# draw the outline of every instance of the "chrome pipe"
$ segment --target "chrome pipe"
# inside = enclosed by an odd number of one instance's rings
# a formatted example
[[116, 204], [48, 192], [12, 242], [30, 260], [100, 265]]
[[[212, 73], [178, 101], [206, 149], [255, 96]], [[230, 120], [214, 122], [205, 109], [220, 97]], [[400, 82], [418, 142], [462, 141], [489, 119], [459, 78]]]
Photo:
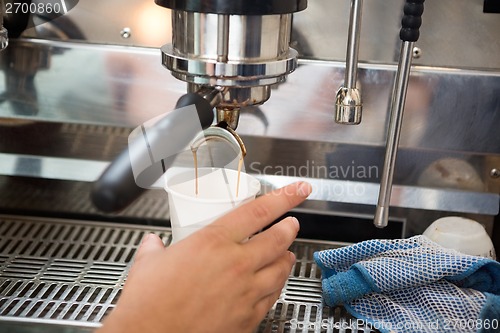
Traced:
[[361, 23], [363, 0], [352, 0], [351, 4], [349, 26], [347, 47], [346, 60], [346, 65], [344, 85], [339, 88], [336, 94], [335, 110], [335, 121], [340, 124], [355, 125], [361, 123], [362, 107], [362, 101], [360, 91], [356, 87], [358, 60]]
[[379, 228], [383, 228], [387, 226], [388, 222], [389, 210], [395, 163], [400, 137], [407, 91], [412, 61], [413, 49], [415, 42], [409, 42], [405, 41], [402, 45], [401, 50], [397, 73], [396, 74], [392, 97], [388, 134], [387, 135], [385, 159], [380, 183], [379, 196], [374, 219], [374, 225]]
[[351, 5], [349, 25], [347, 48], [346, 58], [345, 87], [349, 89], [352, 88], [356, 88], [358, 61], [361, 25], [363, 0], [352, 0]]

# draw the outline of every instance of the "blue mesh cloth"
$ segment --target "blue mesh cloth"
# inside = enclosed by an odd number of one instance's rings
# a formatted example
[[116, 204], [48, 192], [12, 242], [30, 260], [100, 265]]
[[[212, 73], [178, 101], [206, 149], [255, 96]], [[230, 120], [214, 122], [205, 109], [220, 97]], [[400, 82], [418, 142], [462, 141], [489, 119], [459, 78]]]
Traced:
[[354, 316], [365, 321], [372, 327], [383, 332], [500, 332], [500, 263], [486, 258], [464, 255], [453, 250], [443, 248], [422, 235], [401, 240], [372, 240], [337, 249], [318, 252], [314, 253], [314, 259], [322, 271], [322, 284], [325, 303], [330, 306], [342, 305]]

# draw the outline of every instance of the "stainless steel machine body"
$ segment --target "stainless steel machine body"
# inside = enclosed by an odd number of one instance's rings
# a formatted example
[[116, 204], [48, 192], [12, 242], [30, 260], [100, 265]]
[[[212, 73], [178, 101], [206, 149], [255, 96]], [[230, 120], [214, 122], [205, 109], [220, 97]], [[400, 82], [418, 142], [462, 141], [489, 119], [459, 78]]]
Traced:
[[[301, 238], [291, 247], [299, 259], [281, 296], [257, 331], [262, 332], [302, 332], [293, 323], [308, 325], [310, 332], [357, 332], [348, 325], [350, 317], [341, 308], [331, 309], [322, 305], [319, 272], [311, 259], [313, 251], [377, 237], [397, 238], [420, 233], [436, 218], [449, 215], [467, 216], [482, 222], [498, 247], [500, 175], [500, 63], [499, 14], [483, 14], [483, 0], [427, 0], [420, 40], [415, 44], [413, 66], [409, 82], [398, 155], [395, 168], [388, 227], [380, 230], [372, 225], [382, 171], [390, 107], [400, 43], [398, 37], [403, 2], [398, 0], [364, 1], [356, 84], [363, 93], [363, 119], [358, 126], [345, 126], [334, 123], [335, 90], [344, 83], [349, 7], [348, 0], [310, 0], [307, 9], [293, 16], [279, 15], [245, 21], [245, 17], [230, 18], [231, 28], [240, 27], [237, 34], [274, 42], [255, 56], [265, 63], [281, 59], [286, 64], [288, 40], [278, 41], [277, 26], [292, 30], [290, 44], [299, 53], [298, 68], [284, 79], [278, 75], [252, 91], [226, 90], [225, 101], [264, 100], [271, 90], [273, 95], [262, 105], [241, 106], [237, 131], [246, 144], [245, 170], [259, 177], [265, 190], [305, 178], [316, 187], [311, 199], [294, 211], [302, 224]], [[103, 214], [93, 207], [88, 197], [91, 185], [119, 152], [126, 148], [128, 135], [134, 127], [173, 108], [181, 94], [208, 84], [222, 85], [197, 66], [198, 75], [174, 74], [189, 84], [171, 75], [162, 62], [161, 45], [170, 42], [179, 46], [170, 59], [163, 53], [164, 62], [200, 64], [220, 64], [226, 61], [217, 47], [216, 35], [204, 36], [213, 42], [204, 45], [204, 57], [194, 56], [192, 41], [177, 33], [178, 40], [170, 40], [172, 19], [190, 23], [200, 35], [220, 25], [214, 14], [196, 15], [171, 11], [151, 3], [82, 0], [68, 15], [25, 32], [25, 40], [12, 39], [0, 56], [0, 230], [0, 331], [17, 332], [90, 332], [114, 306], [142, 233], [153, 231], [169, 243], [168, 212], [164, 190], [151, 190], [120, 214]], [[251, 61], [240, 48], [241, 44], [228, 43], [228, 62]], [[254, 32], [255, 26], [273, 26], [273, 36]], [[286, 72], [286, 66], [272, 73]]]

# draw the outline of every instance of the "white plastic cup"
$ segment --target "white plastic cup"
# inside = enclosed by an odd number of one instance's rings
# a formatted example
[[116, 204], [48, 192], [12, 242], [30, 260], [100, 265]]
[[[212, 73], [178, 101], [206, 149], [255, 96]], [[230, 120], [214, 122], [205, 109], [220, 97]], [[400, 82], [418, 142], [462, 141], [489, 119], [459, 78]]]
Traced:
[[240, 173], [240, 181], [238, 195], [236, 195], [238, 172], [232, 169], [214, 168], [198, 168], [198, 194], [196, 194], [195, 168], [184, 168], [174, 167], [166, 171], [165, 178], [165, 188], [167, 192], [172, 230], [172, 243], [180, 241], [200, 229], [211, 223], [219, 217], [244, 203], [254, 199], [260, 190], [260, 182], [255, 178], [243, 172]]
[[436, 243], [446, 248], [454, 249], [465, 254], [484, 257], [496, 260], [496, 253], [491, 239], [484, 228], [481, 224], [473, 220], [461, 217], [453, 216], [441, 218], [433, 222], [425, 231], [423, 235], [427, 237]]

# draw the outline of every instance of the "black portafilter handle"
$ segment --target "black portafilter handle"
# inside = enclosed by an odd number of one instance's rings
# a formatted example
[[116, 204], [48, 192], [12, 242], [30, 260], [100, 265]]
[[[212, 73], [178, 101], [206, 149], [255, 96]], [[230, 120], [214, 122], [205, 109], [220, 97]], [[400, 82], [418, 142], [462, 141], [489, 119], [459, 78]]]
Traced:
[[407, 42], [416, 42], [419, 38], [420, 33], [419, 29], [422, 23], [422, 15], [424, 11], [424, 0], [407, 0], [404, 6], [404, 15], [402, 19], [402, 27], [400, 31], [400, 40]]
[[[117, 212], [127, 207], [156, 182], [164, 173], [173, 162], [177, 153], [181, 152], [194, 138], [199, 133], [200, 127], [205, 130], [212, 124], [214, 117], [213, 108], [208, 100], [195, 93], [189, 93], [182, 96], [176, 104], [176, 110], [168, 114], [147, 130], [147, 136], [142, 128], [144, 136], [134, 139], [128, 146], [106, 169], [100, 177], [93, 185], [91, 193], [91, 199], [95, 207], [106, 213]], [[155, 148], [161, 147], [163, 156], [161, 160], [156, 161], [151, 157]], [[198, 119], [193, 119], [193, 113], [178, 109], [195, 104]], [[142, 172], [134, 177], [133, 165], [146, 166]]]

